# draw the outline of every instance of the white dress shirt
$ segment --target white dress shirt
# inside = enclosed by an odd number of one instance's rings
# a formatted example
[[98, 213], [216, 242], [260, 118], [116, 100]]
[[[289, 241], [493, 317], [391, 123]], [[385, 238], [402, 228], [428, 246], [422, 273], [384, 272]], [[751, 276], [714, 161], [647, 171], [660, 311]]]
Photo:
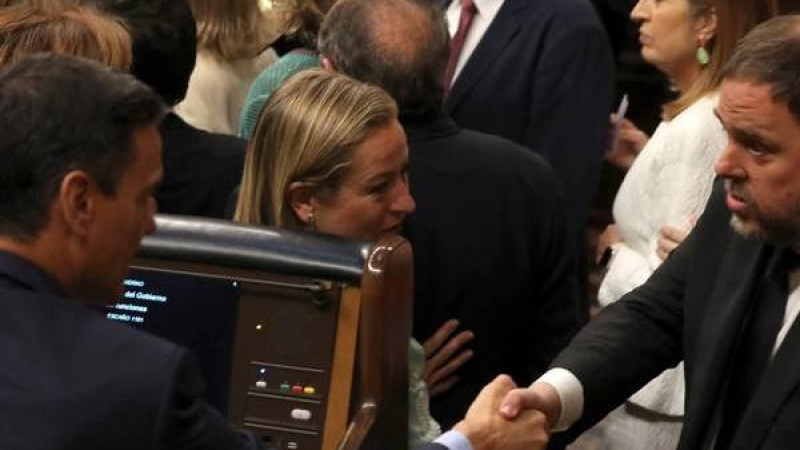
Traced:
[[[477, 10], [465, 39], [456, 67], [453, 78], [454, 83], [462, 69], [475, 49], [497, 14], [505, 0], [473, 0]], [[452, 0], [446, 11], [446, 15], [450, 36], [453, 37], [457, 31], [459, 23], [461, 11], [461, 4], [460, 0]]]

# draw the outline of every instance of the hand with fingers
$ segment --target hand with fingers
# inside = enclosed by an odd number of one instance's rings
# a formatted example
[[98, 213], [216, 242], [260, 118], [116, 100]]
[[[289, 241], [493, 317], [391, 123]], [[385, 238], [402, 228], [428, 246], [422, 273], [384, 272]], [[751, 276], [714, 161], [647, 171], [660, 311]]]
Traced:
[[457, 370], [473, 357], [473, 351], [463, 347], [475, 338], [470, 330], [460, 332], [453, 336], [459, 325], [458, 320], [448, 320], [423, 345], [426, 360], [424, 373], [423, 377], [431, 397], [442, 393], [448, 390], [458, 381]]
[[698, 219], [693, 214], [688, 221], [688, 227], [685, 228], [667, 225], [660, 228], [660, 236], [657, 242], [656, 254], [663, 260], [666, 260], [669, 256], [685, 239], [696, 224]]
[[617, 167], [626, 170], [630, 168], [633, 162], [649, 140], [649, 136], [638, 128], [629, 120], [625, 118], [617, 119], [616, 115], [612, 114], [611, 119], [612, 127], [617, 133], [616, 139], [610, 141], [617, 144], [610, 150], [605, 159]]
[[561, 401], [558, 393], [550, 384], [543, 382], [535, 382], [527, 388], [514, 389], [508, 392], [499, 407], [499, 411], [502, 416], [509, 420], [516, 420], [523, 412], [534, 410], [543, 413], [546, 418], [548, 431], [556, 425], [561, 414]]
[[485, 386], [467, 411], [466, 418], [454, 426], [454, 430], [461, 432], [469, 441], [474, 450], [540, 450], [545, 448], [549, 439], [549, 434], [546, 417], [543, 413], [532, 409], [524, 411], [518, 411], [512, 420], [500, 414], [501, 402], [517, 387], [508, 375], [500, 375], [489, 384]]
[[685, 239], [691, 230], [672, 226], [665, 226], [660, 228], [660, 236], [657, 243], [656, 253], [662, 260], [666, 260], [670, 255]]

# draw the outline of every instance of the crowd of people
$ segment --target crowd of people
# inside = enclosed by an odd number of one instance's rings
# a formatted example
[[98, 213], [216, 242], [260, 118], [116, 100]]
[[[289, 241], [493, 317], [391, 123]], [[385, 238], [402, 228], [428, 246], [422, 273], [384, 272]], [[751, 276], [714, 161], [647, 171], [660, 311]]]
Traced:
[[[614, 54], [595, 2], [581, 0], [0, 0], [0, 285], [0, 449], [266, 448], [257, 436], [235, 428], [203, 398], [203, 376], [188, 349], [104, 319], [85, 304], [101, 304], [117, 297], [142, 237], [155, 231], [155, 212], [190, 215], [371, 241], [402, 234], [414, 247], [414, 327], [409, 339], [408, 448], [431, 450], [559, 449], [586, 450], [792, 449], [800, 435], [799, 352], [800, 267], [800, 82], [800, 2], [789, 0], [639, 0], [630, 6], [644, 60], [666, 75], [676, 96], [662, 107], [662, 122], [650, 137], [630, 119], [614, 115]], [[628, 170], [613, 204], [614, 221], [600, 237], [596, 260], [605, 273], [597, 295], [602, 311], [590, 320], [583, 234], [604, 159]]]

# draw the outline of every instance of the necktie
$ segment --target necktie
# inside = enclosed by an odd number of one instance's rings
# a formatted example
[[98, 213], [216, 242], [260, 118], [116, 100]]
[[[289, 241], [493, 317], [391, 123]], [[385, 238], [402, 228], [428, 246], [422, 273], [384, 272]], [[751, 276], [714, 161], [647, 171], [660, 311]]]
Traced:
[[444, 80], [445, 90], [448, 90], [451, 85], [457, 64], [470, 26], [477, 10], [473, 0], [461, 0], [461, 12], [457, 31], [451, 42], [451, 49], [447, 66], [445, 71]]
[[715, 445], [716, 450], [728, 449], [742, 417], [770, 362], [777, 335], [783, 322], [789, 293], [788, 286], [788, 271], [797, 267], [797, 257], [794, 252], [787, 250], [777, 258], [772, 272], [763, 279], [755, 292], [757, 301], [753, 306], [749, 315], [748, 322], [744, 328], [731, 370], [731, 374], [724, 402], [722, 421]]

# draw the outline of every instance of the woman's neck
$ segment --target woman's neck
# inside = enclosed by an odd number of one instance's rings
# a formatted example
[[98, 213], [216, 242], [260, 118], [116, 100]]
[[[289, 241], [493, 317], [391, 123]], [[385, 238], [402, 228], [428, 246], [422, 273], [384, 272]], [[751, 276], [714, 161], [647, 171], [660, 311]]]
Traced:
[[675, 88], [682, 94], [686, 93], [697, 80], [702, 72], [702, 66], [695, 63], [693, 64], [689, 64], [679, 70], [675, 70], [668, 74]]

